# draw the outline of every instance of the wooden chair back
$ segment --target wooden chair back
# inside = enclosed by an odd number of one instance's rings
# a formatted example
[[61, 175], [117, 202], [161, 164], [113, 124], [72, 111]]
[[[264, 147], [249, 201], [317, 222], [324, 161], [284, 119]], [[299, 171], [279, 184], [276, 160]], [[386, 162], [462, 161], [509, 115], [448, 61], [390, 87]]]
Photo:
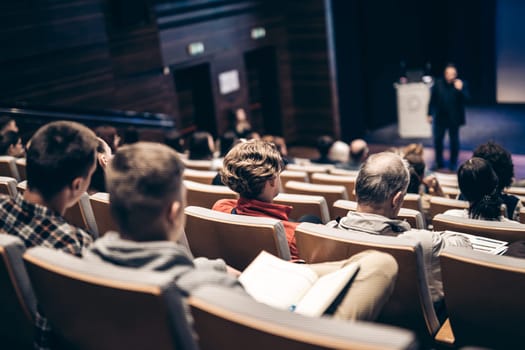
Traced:
[[109, 197], [109, 193], [100, 192], [94, 194], [89, 197], [89, 199], [98, 230], [99, 236], [103, 235], [109, 231], [119, 231], [116, 223], [111, 214], [109, 205], [110, 201]]
[[293, 207], [289, 218], [296, 221], [305, 215], [313, 215], [320, 219], [322, 223], [326, 223], [331, 220], [326, 200], [323, 196], [303, 195], [297, 194], [281, 193], [273, 199], [273, 203], [289, 205]]
[[290, 181], [286, 184], [285, 189], [285, 193], [312, 195], [323, 196], [326, 200], [330, 213], [331, 219], [335, 218], [333, 210], [333, 205], [336, 201], [341, 199], [348, 200], [348, 196], [347, 191], [345, 186], [335, 185], [329, 185], [313, 184], [305, 183], [294, 181]]
[[433, 219], [433, 226], [435, 231], [442, 231], [446, 230], [466, 233], [484, 237], [486, 237], [506, 241], [510, 243], [520, 240], [525, 240], [525, 225], [514, 222], [508, 222], [490, 221], [473, 219], [457, 217], [443, 214], [438, 214]]
[[220, 199], [236, 199], [240, 196], [237, 193], [225, 186], [220, 186], [208, 185], [191, 181], [185, 180], [183, 181], [187, 191], [187, 206], [197, 206], [211, 209], [216, 202]]
[[190, 327], [186, 319], [182, 298], [170, 275], [148, 271], [117, 267], [109, 264], [89, 262], [53, 249], [38, 247], [28, 250], [24, 255], [25, 264], [41, 309], [53, 326], [54, 333], [60, 338], [62, 347], [80, 349], [197, 349]]
[[439, 327], [439, 322], [435, 313], [427, 281], [422, 249], [419, 243], [402, 237], [380, 236], [351, 231], [329, 228], [325, 226], [306, 223], [302, 223], [297, 227], [295, 234], [299, 256], [308, 263], [315, 263], [341, 260], [368, 249], [374, 249], [391, 254], [396, 260], [399, 266], [398, 275], [395, 287], [390, 299], [384, 307], [378, 319], [379, 322], [386, 323], [414, 330], [422, 341], [430, 342]]
[[349, 176], [345, 176], [329, 174], [316, 173], [311, 176], [312, 181], [311, 182], [315, 184], [334, 185], [339, 185], [345, 187], [348, 195], [349, 200], [355, 200], [355, 187], [356, 177]]
[[224, 259], [227, 264], [242, 271], [263, 249], [285, 260], [290, 260], [290, 253], [283, 224], [278, 220], [268, 218], [229, 214], [200, 207], [190, 206], [185, 208], [186, 220], [185, 233], [193, 255], [197, 257], [218, 258]]
[[508, 349], [518, 347], [525, 342], [525, 333], [522, 328], [525, 323], [525, 299], [521, 293], [525, 288], [525, 260], [521, 259], [495, 255], [454, 247], [448, 247], [440, 253], [440, 260], [446, 304], [452, 330], [456, 340], [455, 346], [474, 345], [497, 349]]
[[251, 298], [222, 287], [205, 286], [200, 288], [190, 296], [188, 300], [194, 320], [194, 327], [199, 336], [199, 345], [202, 350], [223, 349], [249, 349], [253, 350], [280, 349], [300, 350], [327, 349], [379, 350], [390, 349], [416, 349], [417, 345], [414, 335], [409, 331], [383, 325], [361, 322], [350, 322], [326, 318], [319, 318], [307, 317], [284, 310], [276, 309], [255, 301]]

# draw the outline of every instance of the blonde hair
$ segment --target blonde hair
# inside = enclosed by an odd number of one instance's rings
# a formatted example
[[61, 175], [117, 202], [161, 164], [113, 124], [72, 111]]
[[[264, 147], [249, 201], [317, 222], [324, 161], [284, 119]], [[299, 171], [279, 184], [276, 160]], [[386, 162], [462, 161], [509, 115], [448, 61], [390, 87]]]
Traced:
[[277, 176], [284, 169], [284, 164], [281, 156], [276, 146], [272, 143], [260, 140], [251, 140], [246, 142], [237, 144], [226, 155], [223, 163], [223, 167], [220, 172], [222, 182], [235, 192], [239, 193], [241, 197], [252, 199], [260, 195], [267, 181]]

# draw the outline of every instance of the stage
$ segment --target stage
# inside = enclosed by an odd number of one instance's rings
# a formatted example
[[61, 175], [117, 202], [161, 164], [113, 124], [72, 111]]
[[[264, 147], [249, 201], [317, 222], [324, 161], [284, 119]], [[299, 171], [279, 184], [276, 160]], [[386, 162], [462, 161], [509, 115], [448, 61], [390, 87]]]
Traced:
[[[525, 105], [499, 105], [487, 107], [478, 106], [468, 107], [466, 113], [466, 125], [460, 129], [460, 154], [459, 159], [460, 163], [471, 157], [473, 149], [480, 144], [492, 140], [500, 144], [512, 153], [515, 170], [515, 175], [517, 179], [525, 178]], [[371, 146], [372, 151], [379, 150], [388, 146], [402, 146], [411, 143], [422, 143], [425, 147], [425, 158], [427, 166], [431, 166], [434, 160], [432, 138], [399, 138], [397, 123], [395, 123], [368, 133], [365, 138]], [[448, 136], [445, 141], [445, 150], [448, 150]], [[448, 151], [445, 151], [445, 159], [448, 159]]]

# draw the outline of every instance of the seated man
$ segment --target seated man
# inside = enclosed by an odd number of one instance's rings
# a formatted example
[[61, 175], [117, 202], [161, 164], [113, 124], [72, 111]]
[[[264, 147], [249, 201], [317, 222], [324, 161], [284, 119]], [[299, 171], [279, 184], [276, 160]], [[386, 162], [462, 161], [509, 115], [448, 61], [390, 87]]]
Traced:
[[[81, 256], [83, 249], [92, 243], [92, 237], [85, 231], [67, 223], [63, 216], [67, 208], [73, 206], [87, 189], [95, 167], [95, 156], [98, 140], [92, 131], [77, 123], [61, 121], [48, 124], [40, 128], [31, 139], [27, 155], [27, 188], [23, 196], [18, 194], [14, 199], [0, 194], [0, 228], [9, 234], [17, 236], [23, 241], [26, 247], [41, 246], [59, 249], [77, 256]], [[41, 349], [48, 348], [53, 343], [48, 322], [37, 309], [36, 322], [35, 347]]]
[[409, 175], [408, 164], [398, 155], [388, 152], [371, 155], [363, 165], [357, 177], [355, 186], [357, 202], [357, 212], [349, 212], [346, 217], [342, 218], [338, 224], [332, 222], [327, 225], [335, 225], [339, 228], [370, 234], [403, 237], [419, 241], [423, 249], [424, 260], [431, 263], [426, 268], [429, 288], [438, 312], [444, 295], [443, 291], [441, 273], [438, 256], [440, 251], [446, 246], [458, 246], [471, 247], [470, 243], [464, 236], [448, 233], [441, 233], [424, 230], [413, 230], [407, 222], [396, 219], [403, 202], [409, 182]]
[[59, 249], [80, 257], [84, 248], [92, 242], [91, 236], [83, 230], [67, 223], [63, 216], [67, 208], [73, 206], [87, 189], [92, 175], [95, 169], [95, 155], [98, 141], [94, 133], [87, 128], [77, 123], [61, 121], [48, 124], [39, 129], [32, 138], [27, 153], [27, 189], [22, 197], [19, 193], [14, 199], [7, 196], [0, 196], [0, 213], [1, 229], [22, 239], [27, 247], [42, 246]]
[[[236, 278], [237, 272], [230, 268], [221, 260], [210, 260], [203, 258], [192, 259], [191, 255], [185, 247], [177, 242], [183, 233], [184, 221], [185, 191], [182, 184], [183, 165], [175, 151], [164, 145], [142, 142], [120, 148], [109, 165], [106, 173], [107, 185], [110, 196], [110, 209], [121, 233], [109, 232], [95, 242], [85, 254], [84, 259], [99, 262], [105, 262], [120, 266], [168, 273], [173, 277], [181, 291], [187, 295], [201, 285], [221, 285], [237, 290], [241, 293], [246, 293]], [[310, 265], [318, 274], [324, 274], [338, 269], [353, 261], [359, 262], [360, 269], [336, 311], [335, 317], [347, 319], [374, 319], [390, 295], [397, 272], [397, 263], [390, 255], [374, 251], [367, 251], [343, 261]]]

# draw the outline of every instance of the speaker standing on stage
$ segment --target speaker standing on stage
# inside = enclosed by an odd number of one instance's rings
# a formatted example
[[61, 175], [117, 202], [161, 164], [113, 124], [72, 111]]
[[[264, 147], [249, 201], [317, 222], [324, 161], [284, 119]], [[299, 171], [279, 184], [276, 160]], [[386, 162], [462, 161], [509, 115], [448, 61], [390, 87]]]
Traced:
[[444, 74], [444, 78], [438, 79], [432, 88], [431, 97], [429, 105], [428, 118], [429, 123], [433, 123], [433, 134], [435, 154], [435, 169], [444, 168], [443, 153], [443, 140], [447, 129], [448, 129], [450, 144], [450, 155], [449, 170], [455, 170], [457, 165], [459, 149], [459, 127], [465, 124], [465, 102], [469, 97], [466, 83], [457, 78], [457, 70], [454, 64], [449, 64], [445, 67]]

